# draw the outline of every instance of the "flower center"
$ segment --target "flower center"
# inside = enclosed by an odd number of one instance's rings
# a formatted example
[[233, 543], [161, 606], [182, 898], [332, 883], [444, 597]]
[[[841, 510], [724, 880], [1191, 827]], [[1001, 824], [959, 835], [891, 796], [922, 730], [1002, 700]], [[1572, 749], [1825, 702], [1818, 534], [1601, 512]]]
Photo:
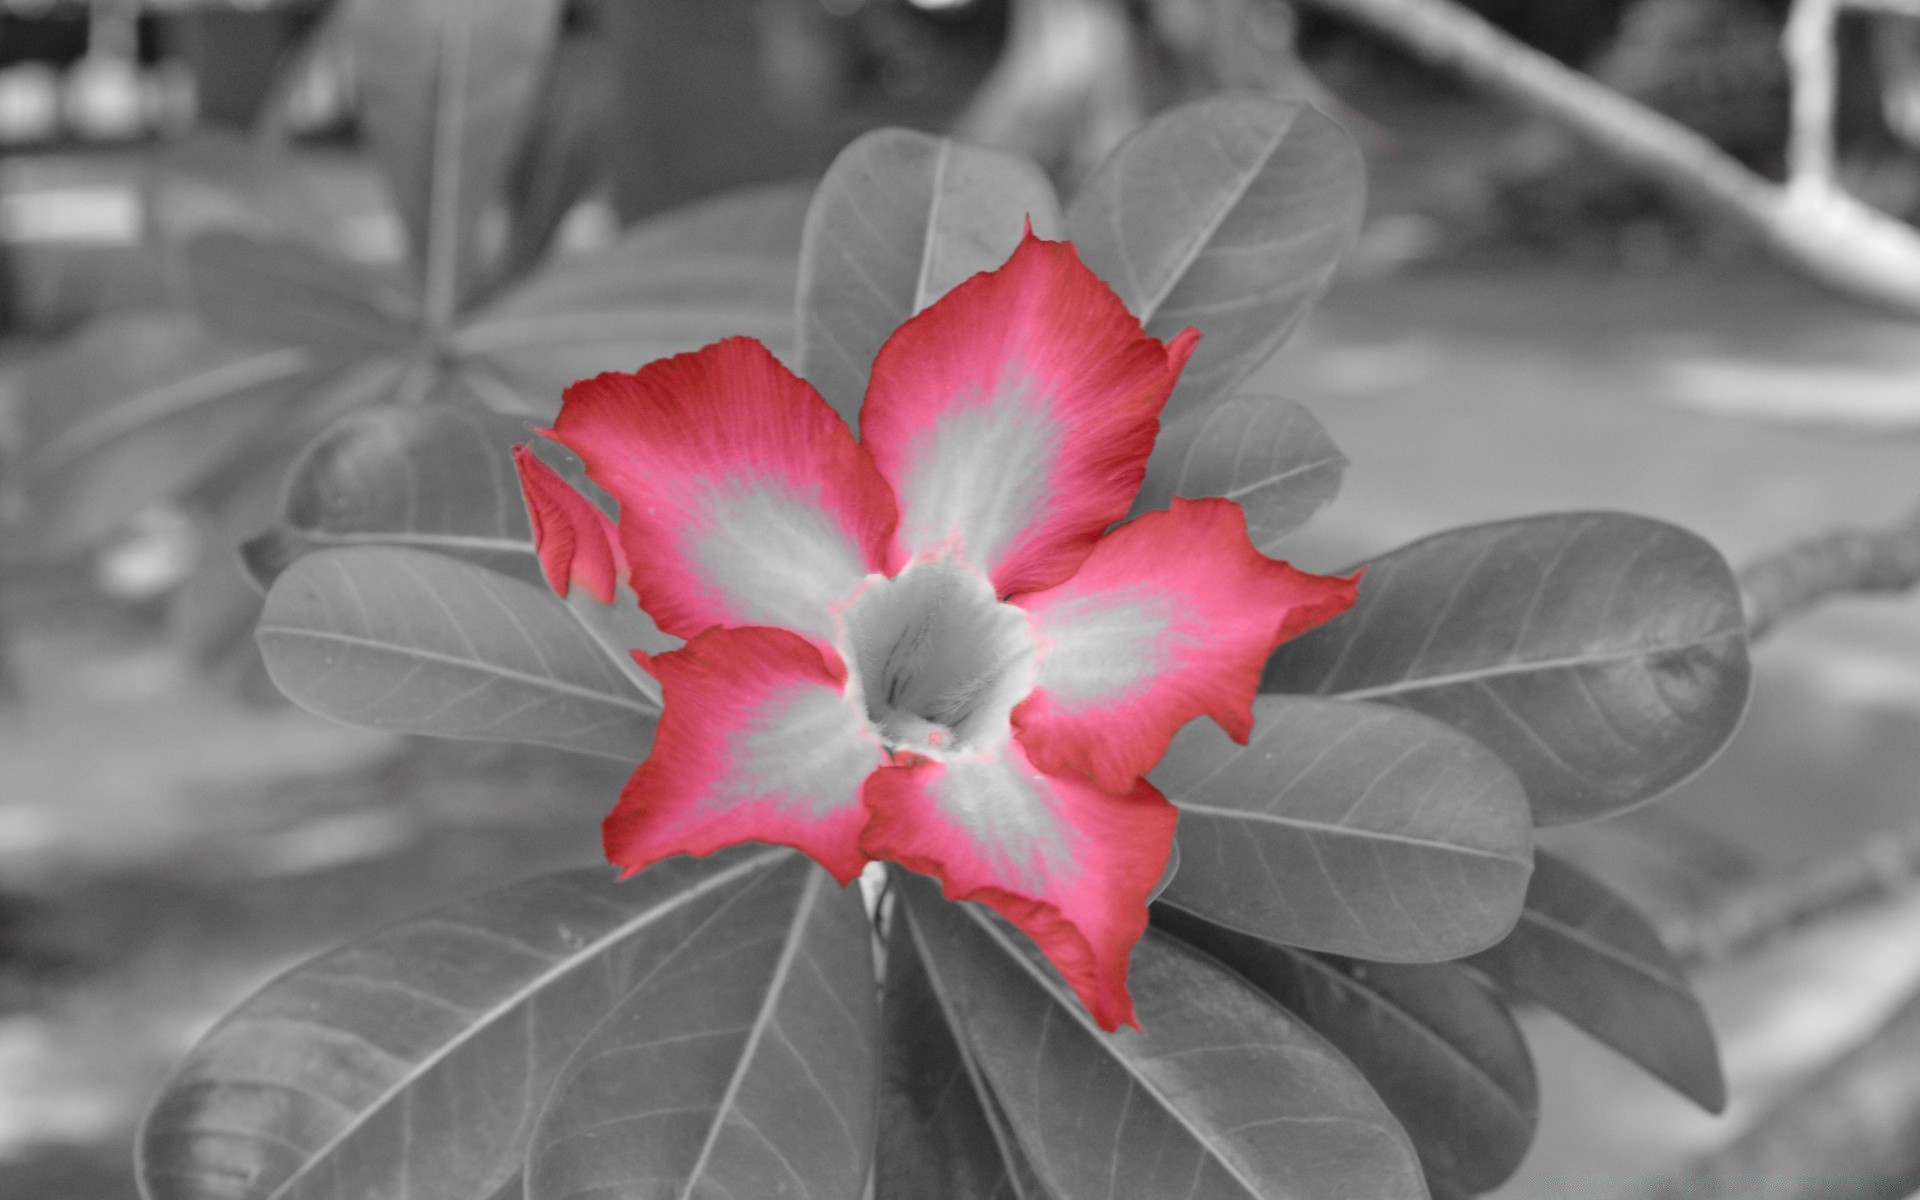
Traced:
[[893, 579], [874, 580], [841, 615], [841, 647], [868, 719], [887, 747], [940, 757], [978, 746], [1006, 730], [1011, 709], [1031, 691], [1034, 681], [1034, 644], [1029, 620], [1023, 610], [998, 602], [987, 579], [949, 558], [914, 562]]

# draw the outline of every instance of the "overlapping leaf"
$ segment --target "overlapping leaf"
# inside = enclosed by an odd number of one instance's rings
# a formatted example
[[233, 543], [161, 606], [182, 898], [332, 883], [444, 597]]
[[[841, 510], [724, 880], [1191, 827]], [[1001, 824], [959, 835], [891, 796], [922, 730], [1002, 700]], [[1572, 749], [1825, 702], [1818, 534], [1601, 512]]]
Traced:
[[495, 200], [529, 123], [535, 97], [559, 25], [560, 0], [416, 0], [408, 3], [356, 0], [346, 27], [357, 63], [361, 111], [376, 157], [386, 173], [421, 275], [428, 324], [445, 330], [476, 274], [479, 248], [476, 234], [482, 212]]
[[1457, 726], [1504, 757], [1525, 783], [1538, 823], [1558, 823], [1599, 817], [1646, 801], [1685, 779], [1714, 756], [1732, 733], [1744, 709], [1751, 678], [1739, 590], [1724, 559], [1700, 537], [1667, 523], [1627, 514], [1598, 512], [1543, 515], [1452, 530], [1413, 543], [1370, 561], [1353, 611], [1283, 646], [1268, 664], [1263, 688], [1361, 698], [1413, 708]]
[[1059, 237], [1058, 201], [1045, 175], [1028, 159], [903, 129], [882, 129], [863, 135], [840, 153], [814, 194], [802, 239], [798, 291], [798, 369], [855, 428], [875, 354], [897, 326], [970, 275], [1002, 265], [1018, 244], [1028, 220], [1039, 237]]
[[1167, 407], [1171, 418], [1225, 395], [1276, 349], [1328, 284], [1338, 259], [1357, 232], [1364, 206], [1364, 168], [1358, 149], [1342, 128], [1309, 105], [1262, 96], [1244, 95], [1209, 99], [1168, 110], [1127, 140], [1088, 179], [1067, 208], [1066, 229], [1086, 262], [1121, 295], [1153, 335], [1164, 340], [1193, 325], [1205, 334]]
[[787, 896], [812, 867], [784, 850], [750, 846], [703, 860], [673, 859], [619, 885], [604, 868], [541, 876], [399, 924], [300, 966], [269, 985], [216, 1026], [185, 1060], [147, 1118], [137, 1147], [140, 1176], [149, 1200], [356, 1200], [375, 1195], [404, 1195], [416, 1200], [474, 1200], [511, 1187], [543, 1103], [569, 1054], [636, 984], [727, 958], [727, 947], [696, 937], [769, 895]]
[[1410, 1134], [1429, 1176], [1443, 1178], [1468, 1192], [1490, 1191], [1512, 1175], [1531, 1143], [1537, 1122], [1537, 1086], [1528, 1050], [1510, 1013], [1485, 986], [1455, 964], [1383, 964], [1317, 955], [1248, 937], [1168, 907], [1155, 910], [1155, 923], [1233, 969], [1316, 1029], [1357, 1067]]
[[1726, 1103], [1726, 1086], [1713, 1033], [1698, 999], [1650, 923], [1621, 897], [1565, 860], [1541, 853], [1520, 922], [1508, 939], [1467, 961], [1503, 986], [1552, 1009], [1710, 1111], [1719, 1112]]
[[806, 860], [794, 860], [689, 933], [676, 950], [661, 956], [606, 1020], [580, 1045], [557, 1084], [527, 1150], [526, 1200], [578, 1200], [610, 1196], [854, 1198], [860, 1196], [872, 1163], [877, 1005], [868, 921], [857, 889], [844, 889]]
[[275, 581], [256, 633], [273, 680], [291, 699], [311, 710], [352, 725], [448, 737], [533, 742], [636, 762], [649, 750], [657, 706], [557, 598], [543, 588], [443, 555], [404, 547], [358, 546], [325, 550], [300, 558]]
[[780, 354], [792, 351], [797, 247], [809, 197], [805, 188], [782, 185], [739, 191], [642, 223], [604, 252], [557, 261], [496, 302], [476, 312], [452, 340], [465, 360], [482, 362], [523, 398], [529, 415], [551, 416], [567, 383], [602, 370], [635, 370], [652, 359], [688, 351], [731, 335], [753, 336]]
[[409, 299], [384, 285], [379, 276], [362, 266], [328, 254], [304, 241], [218, 230], [198, 235], [186, 246], [185, 260], [193, 305], [204, 318], [219, 328], [263, 341], [310, 347], [320, 354], [370, 354], [400, 350], [417, 337], [418, 315]]
[[469, 407], [439, 406], [370, 409], [350, 415], [308, 446], [286, 480], [276, 529], [247, 546], [249, 564], [266, 584], [300, 554], [327, 547], [366, 544], [407, 545], [461, 557], [539, 583], [527, 513], [510, 457], [512, 446], [532, 440], [527, 421]]
[[1172, 497], [1200, 498], [1220, 495], [1242, 506], [1254, 546], [1271, 555], [1281, 540], [1336, 496], [1347, 461], [1315, 417], [1300, 404], [1275, 397], [1242, 394], [1210, 407], [1190, 410], [1168, 423], [1160, 432], [1133, 513], [1167, 507]]
[[968, 1041], [1040, 1178], [1062, 1200], [1164, 1200], [1312, 1200], [1319, 1197], [1425, 1198], [1419, 1164], [1405, 1134], [1354, 1069], [1324, 1040], [1244, 982], [1170, 936], [1150, 931], [1134, 950], [1129, 983], [1142, 1029], [1103, 1035], [1037, 949], [979, 906], [944, 902], [930, 882], [902, 876], [902, 907], [937, 988], [963, 1013]]
[[144, 506], [194, 486], [242, 446], [281, 420], [291, 399], [311, 380], [314, 364], [308, 353], [297, 349], [267, 349], [211, 332], [188, 316], [168, 314], [132, 314], [105, 318], [55, 351], [32, 362], [16, 376], [29, 452], [26, 484], [35, 507], [35, 535], [48, 550], [71, 551], [99, 541]]
[[1530, 869], [1531, 837], [1525, 798], [1513, 774], [1491, 753], [1440, 722], [1391, 708], [1301, 697], [1262, 696], [1255, 701], [1255, 730], [1246, 748], [1235, 746], [1211, 721], [1195, 721], [1182, 730], [1150, 778], [1181, 810], [1177, 837], [1184, 862], [1160, 902], [1271, 941], [1385, 961], [1440, 960], [1482, 949], [1508, 932], [1519, 912]]
[[895, 918], [887, 931], [878, 1142], [876, 1151], [874, 1200], [918, 1200], [936, 1195], [945, 1200], [1048, 1200], [1009, 1127], [959, 1028], [960, 1015], [936, 988], [904, 919]]

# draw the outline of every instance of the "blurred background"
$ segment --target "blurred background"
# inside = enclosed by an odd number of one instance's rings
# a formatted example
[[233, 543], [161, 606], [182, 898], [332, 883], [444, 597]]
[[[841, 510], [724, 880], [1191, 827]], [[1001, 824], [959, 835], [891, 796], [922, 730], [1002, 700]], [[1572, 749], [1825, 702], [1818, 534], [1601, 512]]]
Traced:
[[[1571, 134], [1566, 123], [1422, 63], [1405, 38], [1342, 17], [1343, 4], [1193, 0], [571, 0], [528, 145], [555, 151], [509, 174], [510, 202], [549, 212], [528, 259], [594, 255], [635, 223], [732, 187], [815, 177], [852, 136], [879, 125], [909, 125], [1033, 155], [1065, 191], [1154, 111], [1214, 91], [1264, 88], [1311, 100], [1348, 125], [1369, 158], [1371, 198], [1363, 231], [1320, 311], [1252, 383], [1311, 406], [1352, 461], [1343, 493], [1289, 548], [1299, 565], [1326, 571], [1446, 526], [1551, 509], [1624, 508], [1689, 525], [1738, 562], [1834, 525], [1892, 523], [1920, 500], [1920, 319], [1821, 286], [1756, 228]], [[74, 539], [43, 538], [32, 474], [35, 411], [141, 385], [146, 359], [89, 374], [71, 347], [174, 320], [185, 304], [180, 248], [189, 235], [299, 208], [302, 235], [375, 275], [402, 272], [408, 234], [367, 151], [363, 75], [324, 0], [0, 0], [0, 518], [0, 1087], [0, 1197], [119, 1200], [135, 1195], [129, 1154], [135, 1122], [169, 1066], [216, 1015], [273, 972], [325, 945], [449, 895], [591, 856], [619, 769], [546, 751], [412, 742], [332, 725], [276, 701], [249, 648], [250, 613], [233, 548], [246, 529], [223, 492], [153, 483], [193, 454], [184, 445], [114, 468], [130, 501]], [[1920, 599], [1842, 600], [1776, 634], [1759, 650], [1756, 698], [1744, 730], [1722, 760], [1654, 809], [1563, 839], [1563, 847], [1673, 922], [1760, 873], [1789, 871], [1920, 824]], [[1897, 896], [1700, 978], [1726, 1042], [1736, 1104], [1714, 1121], [1545, 1017], [1530, 1023], [1546, 1087], [1542, 1144], [1503, 1197], [1629, 1196], [1673, 1163], [1718, 1143], [1875, 1024], [1920, 980], [1920, 906]], [[1760, 179], [1789, 175], [1794, 118], [1784, 0], [1474, 0], [1467, 7], [1511, 37], [1701, 135]], [[1830, 182], [1890, 222], [1920, 218], [1920, 18], [1843, 15], [1831, 33]], [[562, 379], [639, 361], [569, 361]], [[169, 398], [161, 346], [147, 405]]]

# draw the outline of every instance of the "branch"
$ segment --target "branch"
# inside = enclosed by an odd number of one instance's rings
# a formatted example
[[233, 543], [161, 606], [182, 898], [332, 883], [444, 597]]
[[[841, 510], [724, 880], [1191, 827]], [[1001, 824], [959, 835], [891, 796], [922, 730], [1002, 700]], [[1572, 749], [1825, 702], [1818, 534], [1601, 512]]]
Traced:
[[[1709, 206], [1753, 229], [1780, 255], [1833, 288], [1920, 317], [1920, 231], [1861, 203], [1828, 181], [1811, 175], [1784, 187], [1754, 173], [1701, 135], [1509, 36], [1453, 0], [1299, 0], [1321, 10], [1368, 27], [1433, 66], [1454, 73], [1570, 130], [1629, 168], [1653, 178], [1684, 199]], [[1914, 5], [1912, 0], [1844, 0], [1852, 6], [1903, 12]]]
[[1655, 1194], [1667, 1200], [1904, 1200], [1920, 1187], [1920, 993], [1913, 994], [1876, 1031], [1755, 1122], [1734, 1142], [1692, 1165]]
[[1764, 636], [1778, 621], [1798, 614], [1835, 595], [1863, 592], [1901, 592], [1920, 585], [1920, 511], [1919, 507], [1899, 524], [1883, 529], [1840, 529], [1799, 542], [1751, 561], [1738, 574], [1752, 638]]
[[1684, 965], [1698, 967], [1738, 958], [1831, 916], [1904, 896], [1920, 883], [1920, 822], [1903, 830], [1876, 834], [1849, 851], [1782, 874], [1768, 876], [1739, 887], [1712, 904], [1705, 912], [1662, 927], [1661, 939]]

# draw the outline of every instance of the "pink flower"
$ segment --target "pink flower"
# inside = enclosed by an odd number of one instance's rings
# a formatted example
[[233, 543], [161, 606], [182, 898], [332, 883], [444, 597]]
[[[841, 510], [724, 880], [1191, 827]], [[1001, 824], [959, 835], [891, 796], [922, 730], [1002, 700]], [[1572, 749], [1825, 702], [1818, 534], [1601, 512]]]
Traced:
[[1002, 268], [972, 278], [899, 328], [877, 354], [856, 437], [821, 398], [755, 341], [743, 338], [570, 386], [552, 431], [621, 506], [617, 527], [522, 447], [517, 453], [543, 567], [559, 592], [576, 582], [607, 603], [624, 577], [661, 630], [688, 640], [683, 648], [640, 660], [662, 685], [664, 708], [653, 749], [604, 823], [606, 855], [630, 873], [675, 853], [703, 854], [748, 840], [792, 845], [847, 883], [871, 860], [889, 860], [941, 879], [949, 898], [982, 901], [1034, 938], [1106, 1030], [1134, 1020], [1125, 974], [1173, 838], [1177, 810], [1143, 778], [1184, 723], [1204, 714], [1244, 742], [1262, 663], [1280, 642], [1348, 608], [1353, 581], [1305, 574], [1254, 549], [1240, 507], [1224, 499], [1181, 501], [1117, 527], [1139, 487], [1165, 402], [1198, 334], [1157, 342], [1066, 245], [1028, 236]]

